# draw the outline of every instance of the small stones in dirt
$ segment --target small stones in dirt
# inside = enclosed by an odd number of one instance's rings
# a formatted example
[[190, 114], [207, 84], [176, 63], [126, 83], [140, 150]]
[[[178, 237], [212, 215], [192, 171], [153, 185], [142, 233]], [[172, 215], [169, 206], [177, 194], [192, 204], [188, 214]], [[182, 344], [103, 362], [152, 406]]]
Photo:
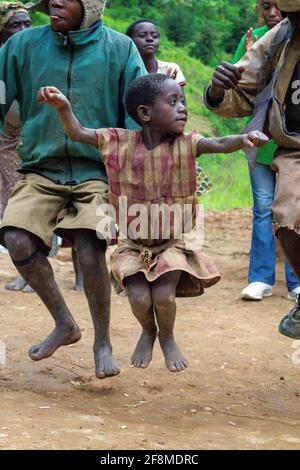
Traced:
[[160, 385], [151, 385], [149, 381], [144, 380], [141, 384], [140, 386], [142, 387], [146, 387], [149, 394], [150, 393], [155, 394], [160, 393], [164, 390], [163, 389]]
[[237, 426], [237, 424], [231, 421], [229, 421], [228, 424], [232, 426]]
[[147, 403], [147, 401], [141, 400], [136, 404], [128, 405], [123, 405], [123, 407], [130, 408], [136, 408], [141, 406], [142, 405]]
[[72, 380], [69, 382], [74, 386], [79, 386], [82, 384], [78, 381]]
[[149, 386], [150, 382], [146, 380], [144, 380], [141, 384], [140, 386], [145, 387]]
[[80, 416], [81, 420], [82, 420], [89, 423], [94, 423], [99, 425], [104, 426], [105, 422], [104, 423], [104, 419], [97, 415], [82, 415]]
[[124, 429], [123, 430], [127, 429], [127, 425], [120, 425], [120, 429]]
[[210, 407], [205, 407], [204, 410], [207, 411], [212, 411], [212, 408]]

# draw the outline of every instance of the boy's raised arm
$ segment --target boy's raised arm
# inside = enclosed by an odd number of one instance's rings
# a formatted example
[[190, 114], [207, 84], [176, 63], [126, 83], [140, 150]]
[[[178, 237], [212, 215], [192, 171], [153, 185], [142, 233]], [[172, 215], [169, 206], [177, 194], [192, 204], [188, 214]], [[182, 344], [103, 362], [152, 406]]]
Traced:
[[53, 107], [57, 110], [64, 130], [70, 139], [79, 142], [93, 146], [98, 148], [98, 138], [96, 133], [96, 129], [90, 129], [82, 126], [73, 113], [71, 105], [68, 99], [57, 88], [50, 86], [40, 88], [37, 94], [37, 99], [40, 103], [49, 105]]
[[204, 138], [199, 141], [197, 146], [198, 156], [202, 154], [219, 153], [230, 153], [246, 148], [260, 147], [266, 144], [269, 140], [266, 135], [259, 131], [254, 131], [247, 134], [237, 135], [233, 135], [220, 138]]

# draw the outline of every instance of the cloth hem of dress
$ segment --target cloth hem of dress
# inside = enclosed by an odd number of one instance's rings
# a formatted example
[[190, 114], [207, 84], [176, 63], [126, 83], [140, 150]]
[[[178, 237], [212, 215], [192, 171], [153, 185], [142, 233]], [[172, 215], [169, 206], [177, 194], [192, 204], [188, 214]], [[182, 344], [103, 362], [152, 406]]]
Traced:
[[297, 234], [300, 235], [300, 225], [294, 226], [296, 225], [291, 225], [285, 224], [278, 222], [273, 221], [272, 226], [273, 224], [273, 230], [275, 235], [280, 228], [285, 228], [289, 230], [293, 231]]

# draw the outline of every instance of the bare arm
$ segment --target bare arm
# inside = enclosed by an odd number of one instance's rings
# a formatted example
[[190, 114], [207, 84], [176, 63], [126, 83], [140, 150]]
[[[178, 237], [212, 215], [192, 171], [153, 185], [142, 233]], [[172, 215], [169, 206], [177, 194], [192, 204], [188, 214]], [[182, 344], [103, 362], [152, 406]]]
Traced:
[[39, 89], [37, 96], [38, 101], [43, 104], [47, 104], [53, 107], [57, 110], [64, 131], [68, 136], [72, 140], [93, 146], [98, 148], [98, 138], [96, 133], [96, 129], [90, 129], [82, 126], [73, 113], [71, 105], [67, 98], [57, 89], [57, 88], [50, 86]]
[[260, 147], [266, 144], [269, 140], [267, 136], [261, 132], [257, 131], [253, 131], [248, 134], [236, 135], [228, 136], [220, 138], [204, 138], [199, 141], [197, 148], [198, 156], [202, 154], [219, 153], [230, 153], [246, 148]]

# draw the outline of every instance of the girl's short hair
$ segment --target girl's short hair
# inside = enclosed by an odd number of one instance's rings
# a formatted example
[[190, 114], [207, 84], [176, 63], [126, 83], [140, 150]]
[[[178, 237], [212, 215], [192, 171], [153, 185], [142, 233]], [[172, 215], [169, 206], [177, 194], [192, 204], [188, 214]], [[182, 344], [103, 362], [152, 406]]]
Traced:
[[156, 28], [156, 23], [153, 21], [149, 19], [140, 19], [131, 24], [129, 26], [127, 29], [125, 34], [131, 38], [132, 39], [134, 35], [134, 33], [136, 26], [142, 23], [150, 23], [154, 25]]
[[139, 78], [133, 81], [129, 87], [126, 98], [126, 108], [127, 112], [132, 119], [139, 123], [139, 119], [137, 111], [137, 108], [142, 105], [149, 106], [153, 105], [156, 98], [158, 96], [162, 89], [164, 82], [169, 79], [170, 81], [170, 77], [164, 74], [157, 73], [153, 74], [150, 74]]

